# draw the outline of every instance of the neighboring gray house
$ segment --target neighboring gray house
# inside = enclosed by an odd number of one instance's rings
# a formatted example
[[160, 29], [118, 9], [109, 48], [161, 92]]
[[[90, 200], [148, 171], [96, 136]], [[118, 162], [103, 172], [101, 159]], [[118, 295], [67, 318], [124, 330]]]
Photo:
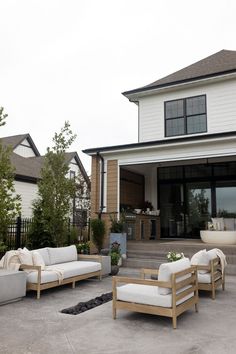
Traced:
[[[11, 157], [11, 162], [15, 169], [15, 192], [21, 196], [22, 212], [22, 217], [27, 218], [32, 216], [32, 203], [34, 199], [36, 199], [38, 190], [37, 183], [40, 179], [40, 172], [44, 162], [44, 156], [41, 156], [30, 135], [28, 134], [24, 134], [0, 138], [4, 146], [12, 146], [13, 151]], [[90, 188], [90, 180], [78, 155], [77, 152], [70, 152], [65, 154], [66, 161], [68, 162], [70, 168], [68, 177], [71, 178], [81, 173], [88, 188]]]

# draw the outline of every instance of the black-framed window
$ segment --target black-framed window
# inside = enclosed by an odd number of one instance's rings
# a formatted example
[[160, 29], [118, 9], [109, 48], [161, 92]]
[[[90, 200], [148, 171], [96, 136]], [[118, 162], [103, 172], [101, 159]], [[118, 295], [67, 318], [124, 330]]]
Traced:
[[207, 131], [207, 125], [206, 102], [206, 95], [199, 95], [201, 96], [190, 97], [176, 100], [168, 101], [164, 102], [165, 122], [165, 137], [174, 136], [192, 134], [198, 133], [202, 133]]

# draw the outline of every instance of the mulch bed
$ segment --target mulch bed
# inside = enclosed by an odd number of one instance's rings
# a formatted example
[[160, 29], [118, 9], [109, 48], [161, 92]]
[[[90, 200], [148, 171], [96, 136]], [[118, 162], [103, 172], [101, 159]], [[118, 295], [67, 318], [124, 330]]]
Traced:
[[101, 305], [112, 300], [112, 292], [107, 293], [100, 295], [102, 296], [97, 297], [86, 302], [81, 302], [74, 306], [61, 310], [61, 314], [62, 313], [73, 315], [76, 315], [84, 312]]

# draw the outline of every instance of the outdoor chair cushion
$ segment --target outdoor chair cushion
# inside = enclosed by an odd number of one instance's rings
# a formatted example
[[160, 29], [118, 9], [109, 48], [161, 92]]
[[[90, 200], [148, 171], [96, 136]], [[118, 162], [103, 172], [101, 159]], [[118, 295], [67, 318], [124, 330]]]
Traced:
[[[194, 254], [191, 259], [191, 265], [209, 265], [210, 257], [206, 249], [202, 250], [201, 250]], [[200, 270], [199, 269], [198, 274], [203, 274], [209, 272], [206, 270]]]
[[[141, 304], [172, 308], [172, 294], [162, 295], [159, 292], [159, 287], [155, 286], [138, 284], [126, 284], [117, 288], [117, 300]], [[177, 305], [182, 303], [192, 297], [195, 293], [191, 293], [176, 303]], [[188, 286], [180, 290], [182, 291], [190, 287]]]
[[[171, 275], [173, 274], [191, 267], [191, 264], [189, 259], [187, 258], [183, 258], [177, 261], [166, 263], [161, 264], [159, 269], [158, 280], [161, 281], [165, 281], [167, 282], [171, 280]], [[171, 293], [171, 289], [168, 288], [158, 287], [158, 291], [160, 295], [166, 295], [170, 293]], [[178, 281], [185, 279], [191, 275], [185, 275], [187, 276], [179, 277]]]
[[[48, 267], [51, 270], [45, 270], [41, 272], [41, 284], [45, 283], [59, 280], [58, 270], [63, 275], [63, 279], [66, 279], [72, 277], [89, 273], [94, 272], [101, 270], [101, 264], [97, 262], [77, 261], [73, 261], [75, 262], [69, 262], [63, 263], [56, 265], [52, 265]], [[27, 282], [33, 283], [37, 283], [38, 272], [34, 270], [34, 272], [29, 273], [27, 277]]]
[[77, 254], [77, 250], [75, 245], [73, 245], [66, 247], [52, 248], [48, 248], [48, 250], [50, 262], [51, 265], [56, 264], [68, 262], [77, 261], [78, 257]]
[[[206, 273], [204, 274], [198, 274], [198, 283], [202, 283], [209, 284], [211, 283], [211, 273]], [[216, 280], [221, 278], [221, 274], [219, 274], [219, 275], [215, 280], [216, 282]]]

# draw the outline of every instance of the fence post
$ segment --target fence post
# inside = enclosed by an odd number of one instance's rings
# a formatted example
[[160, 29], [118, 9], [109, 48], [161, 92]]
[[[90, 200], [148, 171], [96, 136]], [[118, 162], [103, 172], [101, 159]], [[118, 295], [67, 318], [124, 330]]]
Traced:
[[17, 217], [16, 224], [16, 239], [15, 243], [16, 245], [16, 249], [20, 248], [21, 246], [21, 217], [19, 217], [21, 216]]

